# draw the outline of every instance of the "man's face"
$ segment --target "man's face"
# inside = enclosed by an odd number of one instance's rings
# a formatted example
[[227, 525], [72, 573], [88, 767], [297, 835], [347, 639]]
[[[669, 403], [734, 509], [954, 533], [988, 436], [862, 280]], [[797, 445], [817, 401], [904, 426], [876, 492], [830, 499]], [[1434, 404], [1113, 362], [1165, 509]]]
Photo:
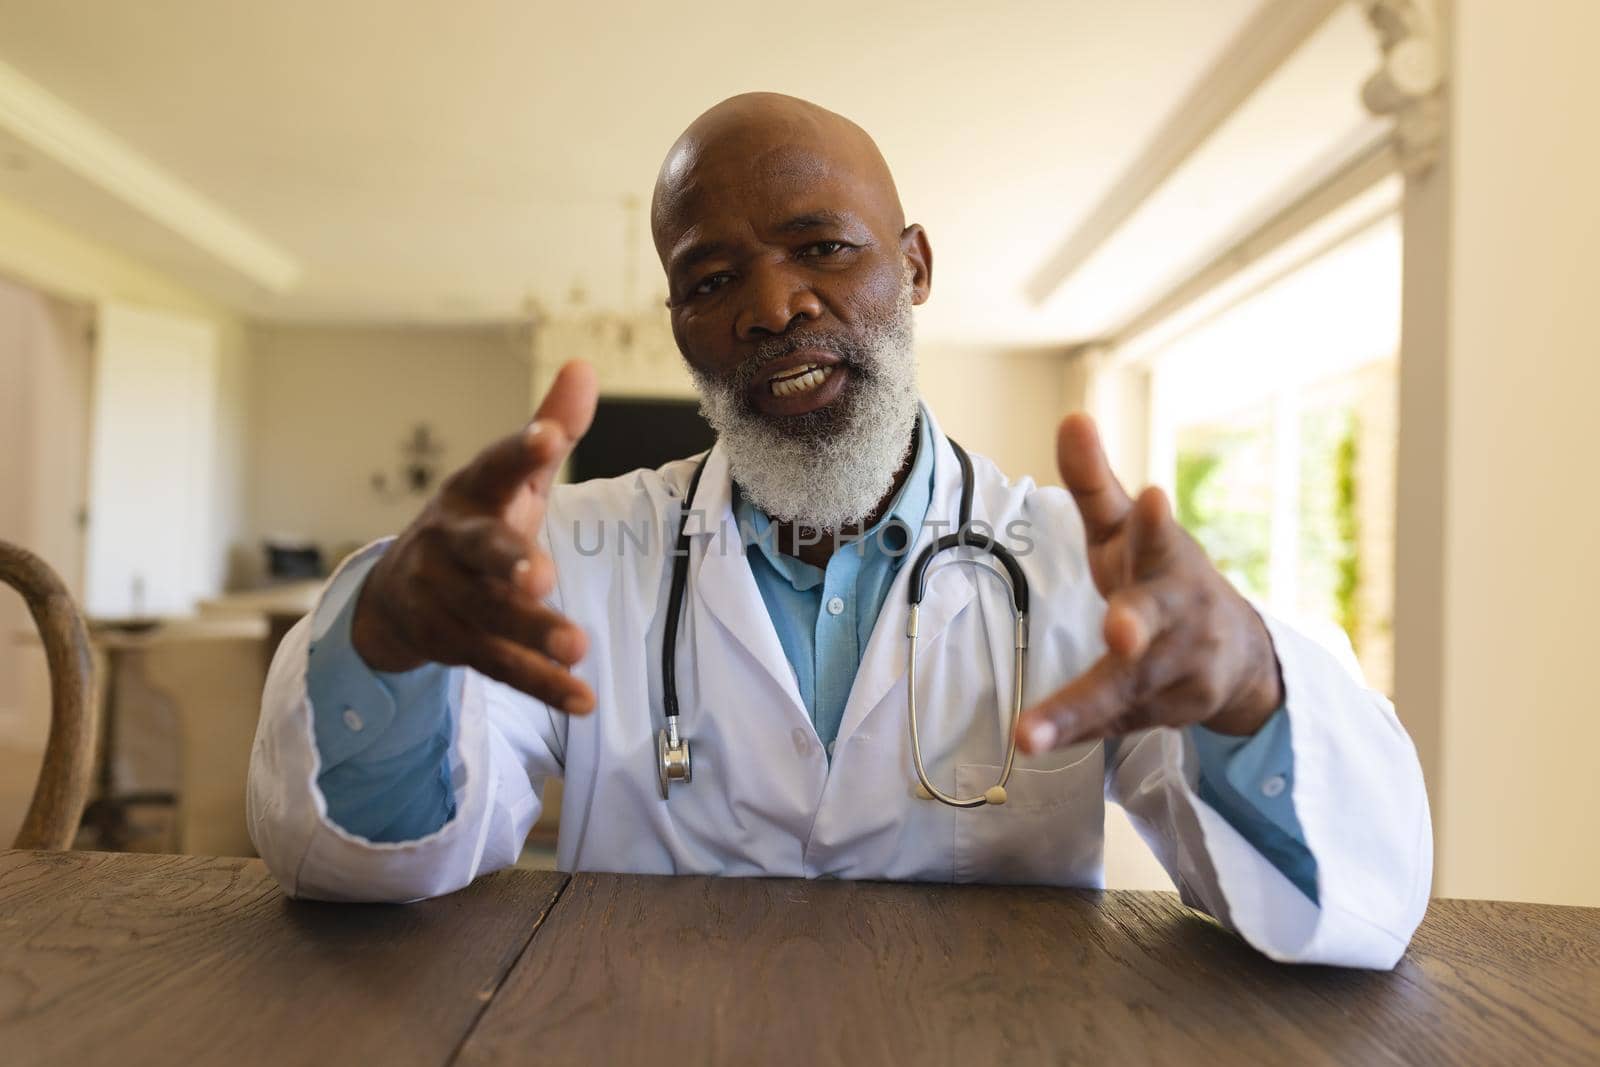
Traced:
[[913, 304], [926, 299], [925, 239], [917, 226], [900, 233], [883, 189], [837, 162], [793, 145], [767, 144], [741, 151], [717, 150], [686, 163], [659, 235], [668, 281], [672, 325], [677, 344], [697, 376], [735, 389], [745, 411], [807, 436], [825, 428], [851, 406], [850, 397], [872, 372], [871, 345], [895, 322], [909, 283]]

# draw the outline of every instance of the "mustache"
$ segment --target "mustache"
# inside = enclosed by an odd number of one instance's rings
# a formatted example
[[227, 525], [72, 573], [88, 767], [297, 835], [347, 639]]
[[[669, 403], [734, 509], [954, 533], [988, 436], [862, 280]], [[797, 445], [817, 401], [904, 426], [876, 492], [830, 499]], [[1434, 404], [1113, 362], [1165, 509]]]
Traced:
[[859, 375], [868, 370], [869, 352], [861, 343], [847, 336], [831, 332], [808, 332], [803, 334], [786, 334], [766, 339], [758, 344], [748, 357], [742, 361], [730, 376], [731, 383], [741, 391], [753, 382], [767, 364], [801, 350], [818, 349], [834, 354], [846, 368]]

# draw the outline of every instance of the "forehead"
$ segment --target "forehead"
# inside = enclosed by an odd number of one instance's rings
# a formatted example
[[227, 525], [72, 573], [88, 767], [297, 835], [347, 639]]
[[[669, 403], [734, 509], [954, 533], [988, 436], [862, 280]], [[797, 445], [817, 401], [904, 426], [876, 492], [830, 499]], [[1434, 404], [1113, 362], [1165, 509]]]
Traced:
[[879, 205], [869, 184], [846, 163], [802, 145], [774, 144], [716, 151], [682, 163], [676, 174], [669, 171], [658, 223], [657, 242], [664, 262], [670, 262], [677, 254], [704, 241], [730, 239], [738, 235], [762, 236], [796, 217], [806, 215], [852, 216], [870, 224]]

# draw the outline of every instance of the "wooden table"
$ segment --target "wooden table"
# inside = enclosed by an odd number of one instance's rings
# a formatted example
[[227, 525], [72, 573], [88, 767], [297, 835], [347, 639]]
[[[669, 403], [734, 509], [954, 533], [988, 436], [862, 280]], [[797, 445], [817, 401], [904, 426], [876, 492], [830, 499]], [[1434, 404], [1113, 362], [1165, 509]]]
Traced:
[[0, 851], [0, 1063], [21, 1064], [262, 1063], [782, 1063], [1216, 1062], [1463, 1063], [1600, 1062], [1600, 909], [1436, 900], [1405, 961], [1391, 974], [1274, 965], [1167, 894], [866, 883], [683, 879], [512, 871], [494, 875], [451, 897], [409, 906], [343, 906], [287, 901], [255, 860]]

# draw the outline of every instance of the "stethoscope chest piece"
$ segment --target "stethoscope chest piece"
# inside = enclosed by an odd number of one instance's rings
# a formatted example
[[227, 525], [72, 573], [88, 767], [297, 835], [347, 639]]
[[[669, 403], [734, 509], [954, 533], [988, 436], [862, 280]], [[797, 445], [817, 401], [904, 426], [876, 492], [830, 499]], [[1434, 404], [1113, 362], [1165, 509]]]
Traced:
[[692, 781], [692, 766], [689, 742], [678, 735], [676, 718], [669, 719], [669, 726], [658, 731], [657, 746], [659, 784], [662, 797], [667, 800], [671, 783], [678, 782], [688, 783]]
[[[1003, 785], [996, 785], [987, 789], [983, 795], [983, 803], [995, 806], [1003, 805], [1007, 802], [1008, 796], [1006, 789]], [[919, 799], [928, 800], [938, 799], [928, 786], [919, 781], [915, 787], [915, 792]]]

